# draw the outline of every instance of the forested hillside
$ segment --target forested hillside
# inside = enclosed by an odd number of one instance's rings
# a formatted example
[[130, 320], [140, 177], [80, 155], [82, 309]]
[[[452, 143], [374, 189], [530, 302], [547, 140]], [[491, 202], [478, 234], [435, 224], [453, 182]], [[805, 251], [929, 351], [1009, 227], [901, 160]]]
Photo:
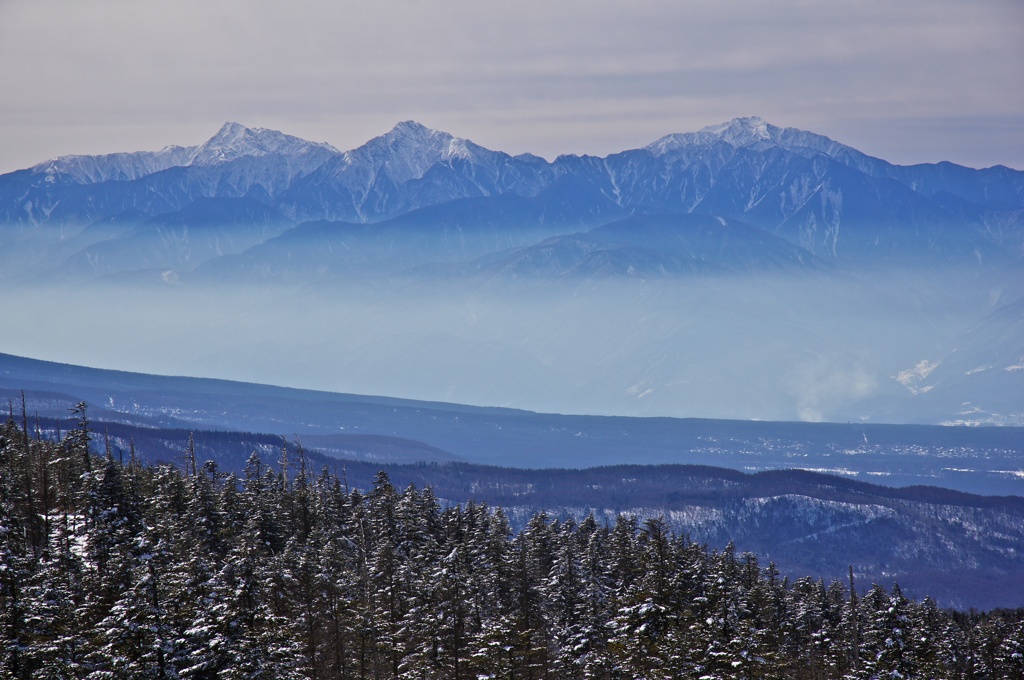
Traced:
[[330, 472], [313, 474], [302, 454], [268, 467], [254, 455], [241, 478], [187, 458], [184, 468], [143, 466], [131, 451], [124, 465], [111, 454], [91, 454], [89, 424], [80, 409], [78, 425], [56, 443], [34, 439], [11, 418], [0, 431], [0, 601], [3, 677], [583, 678], [796, 678], [885, 677], [1012, 678], [1024, 673], [1024, 612], [954, 613], [879, 586], [780, 578], [774, 567], [727, 546], [717, 551], [669, 532], [663, 520], [558, 521], [539, 513], [517, 534], [502, 511], [481, 505], [442, 507], [429, 488], [396, 490], [383, 473], [368, 490], [358, 491]]
[[[442, 505], [480, 503], [503, 508], [514, 531], [522, 529], [536, 512], [579, 522], [592, 513], [599, 523], [613, 523], [618, 515], [665, 519], [668, 529], [719, 549], [730, 542], [775, 563], [782, 576], [832, 579], [852, 568], [859, 583], [899, 583], [910, 598], [932, 597], [941, 607], [984, 610], [1024, 605], [1024, 497], [968, 494], [937, 486], [946, 480], [929, 473], [951, 463], [946, 451], [961, 455], [957, 464], [986, 464], [990, 470], [1012, 468], [1021, 457], [1012, 430], [967, 428], [858, 427], [727, 422], [692, 422], [661, 430], [664, 445], [711, 446], [723, 453], [726, 446], [750, 442], [757, 433], [785, 432], [790, 426], [804, 438], [794, 443], [807, 452], [830, 446], [835, 452], [837, 432], [849, 441], [869, 433], [878, 453], [843, 454], [843, 467], [874, 465], [907, 470], [916, 463], [919, 474], [891, 487], [861, 481], [881, 479], [892, 485], [897, 476], [829, 474], [806, 469], [755, 469], [795, 463], [776, 442], [763, 438], [756, 443], [769, 453], [751, 457], [746, 472], [719, 466], [739, 462], [723, 454], [716, 465], [597, 465], [592, 451], [626, 439], [639, 448], [622, 450], [621, 457], [644, 456], [644, 431], [635, 427], [601, 443], [601, 428], [612, 429], [611, 421], [594, 428], [592, 419], [548, 419], [545, 428], [531, 431], [528, 418], [519, 435], [503, 442], [515, 420], [478, 420], [466, 439], [480, 457], [496, 459], [515, 442], [557, 452], [559, 442], [583, 439], [574, 445], [587, 465], [563, 467], [567, 454], [531, 469], [460, 462], [443, 450], [415, 440], [351, 432], [322, 435], [295, 435], [292, 441], [279, 434], [182, 428], [154, 427], [129, 416], [127, 423], [110, 420], [120, 415], [88, 407], [97, 450], [111, 449], [116, 460], [127, 460], [133, 447], [144, 465], [183, 464], [185, 460], [213, 461], [222, 473], [243, 474], [254, 451], [265, 464], [280, 461], [285, 449], [293, 461], [301, 454], [310, 470], [328, 469], [361, 490], [371, 488], [378, 473], [384, 470], [397, 488], [430, 487]], [[76, 424], [63, 413], [61, 418], [28, 416], [44, 400], [29, 397], [18, 410], [8, 401], [8, 416], [30, 426], [35, 437], [59, 442]], [[403, 419], [401, 412], [383, 406], [374, 422], [384, 428]], [[990, 448], [954, 451], [957, 445], [984, 442]], [[464, 426], [470, 418], [464, 411], [449, 415]], [[589, 437], [564, 436], [588, 425]], [[424, 409], [419, 417], [443, 413]], [[1015, 448], [998, 450], [1000, 441]], [[416, 463], [399, 463], [412, 455]]]

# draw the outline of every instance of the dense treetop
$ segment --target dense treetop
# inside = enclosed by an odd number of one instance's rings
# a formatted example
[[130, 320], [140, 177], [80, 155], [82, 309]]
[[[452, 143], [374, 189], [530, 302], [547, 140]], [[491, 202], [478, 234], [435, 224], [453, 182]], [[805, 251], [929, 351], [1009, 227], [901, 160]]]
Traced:
[[957, 613], [906, 598], [898, 587], [849, 590], [849, 583], [781, 579], [775, 568], [727, 545], [716, 551], [669, 531], [663, 520], [621, 517], [612, 525], [535, 515], [521, 532], [513, 532], [503, 511], [478, 504], [442, 507], [429, 488], [397, 490], [383, 472], [368, 490], [349, 488], [343, 477], [308, 470], [306, 456], [285, 450], [273, 467], [254, 454], [241, 478], [189, 457], [182, 467], [141, 465], [131, 449], [125, 461], [93, 439], [83, 409], [77, 411], [78, 425], [56, 443], [33, 438], [25, 424], [9, 420], [0, 430], [0, 672], [4, 678], [67, 677], [112, 678], [130, 677], [503, 678], [1012, 678], [1024, 675], [1024, 616], [1023, 612]]

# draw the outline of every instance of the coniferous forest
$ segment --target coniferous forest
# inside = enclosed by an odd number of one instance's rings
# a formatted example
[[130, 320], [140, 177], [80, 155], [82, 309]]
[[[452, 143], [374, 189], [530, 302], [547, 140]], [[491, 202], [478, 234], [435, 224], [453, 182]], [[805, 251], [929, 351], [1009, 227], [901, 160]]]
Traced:
[[189, 457], [179, 467], [142, 465], [132, 450], [114, 452], [93, 438], [81, 404], [76, 427], [54, 442], [30, 434], [27, 421], [9, 418], [0, 431], [0, 666], [3, 678], [557, 678], [1024, 678], [1024, 611], [954, 612], [904, 597], [898, 587], [852, 583], [852, 575], [837, 574], [835, 582], [781, 579], [775, 568], [729, 546], [708, 547], [669, 532], [664, 522], [621, 517], [611, 527], [590, 518], [578, 522], [537, 515], [516, 533], [502, 511], [479, 504], [446, 506], [427, 488], [395, 489], [383, 473], [369, 490], [350, 489], [342, 476], [307, 469], [306, 458], [285, 452], [275, 466], [253, 456], [241, 478]]

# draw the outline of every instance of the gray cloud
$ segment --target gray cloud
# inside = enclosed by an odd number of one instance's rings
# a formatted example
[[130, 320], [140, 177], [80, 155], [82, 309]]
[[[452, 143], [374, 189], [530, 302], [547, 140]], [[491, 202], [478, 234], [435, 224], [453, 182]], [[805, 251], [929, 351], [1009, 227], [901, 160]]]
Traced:
[[8, 0], [0, 5], [0, 76], [0, 172], [23, 167], [61, 153], [94, 153], [199, 143], [228, 118], [350, 148], [408, 117], [509, 152], [602, 154], [642, 145], [668, 132], [688, 131], [740, 115], [758, 114], [777, 124], [811, 129], [895, 162], [908, 163], [947, 159], [977, 166], [1001, 163], [1024, 168], [1024, 39], [1024, 6], [1013, 0], [968, 5], [959, 1], [826, 3], [785, 0], [771, 3], [647, 0], [631, 3], [575, 0], [486, 3], [456, 0], [436, 3], [408, 0], [282, 3], [254, 0], [148, 2], [101, 0], [90, 2]]

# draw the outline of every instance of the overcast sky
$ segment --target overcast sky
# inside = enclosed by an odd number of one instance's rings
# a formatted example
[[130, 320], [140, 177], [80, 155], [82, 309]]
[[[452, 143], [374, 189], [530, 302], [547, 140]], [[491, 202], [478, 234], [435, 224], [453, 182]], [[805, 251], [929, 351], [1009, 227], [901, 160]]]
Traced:
[[760, 115], [773, 124], [811, 130], [899, 164], [949, 160], [978, 168], [1000, 163], [1024, 170], [1024, 3], [1019, 0], [861, 0], [853, 1], [606, 0], [303, 0], [291, 4], [277, 0], [0, 0], [0, 173], [60, 155], [158, 149], [168, 144], [195, 145], [209, 138], [225, 120], [274, 129], [349, 150], [408, 118], [508, 153], [532, 152], [550, 159], [562, 153], [602, 155], [644, 145], [667, 133], [691, 131], [739, 116]]

